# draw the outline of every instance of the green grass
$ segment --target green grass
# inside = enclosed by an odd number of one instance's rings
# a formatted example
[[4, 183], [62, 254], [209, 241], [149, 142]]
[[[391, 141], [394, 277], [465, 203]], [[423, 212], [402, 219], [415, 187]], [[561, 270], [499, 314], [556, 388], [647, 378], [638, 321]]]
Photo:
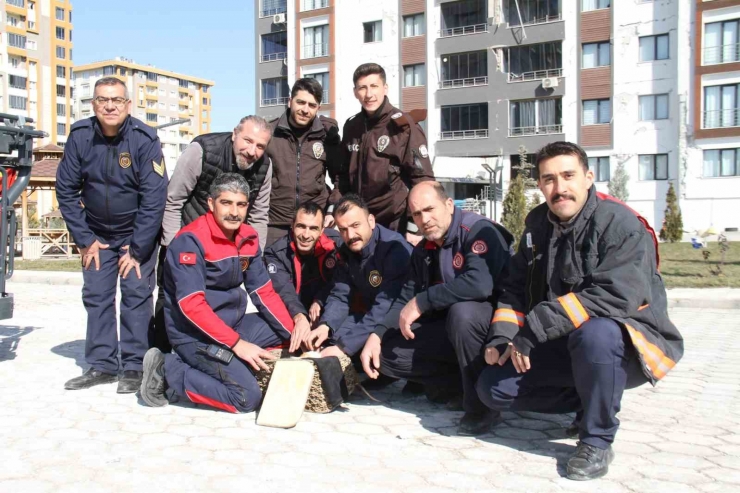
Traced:
[[725, 264], [722, 268], [722, 274], [714, 275], [709, 270], [709, 266], [715, 266], [719, 263], [720, 255], [717, 243], [708, 243], [707, 248], [711, 253], [708, 261], [704, 260], [701, 250], [693, 249], [690, 243], [660, 243], [661, 267], [660, 269], [667, 287], [672, 288], [682, 287], [687, 288], [724, 287], [740, 288], [740, 242], [729, 242], [730, 250], [726, 253]]
[[76, 259], [50, 259], [28, 260], [15, 259], [15, 270], [49, 271], [81, 272], [80, 258]]

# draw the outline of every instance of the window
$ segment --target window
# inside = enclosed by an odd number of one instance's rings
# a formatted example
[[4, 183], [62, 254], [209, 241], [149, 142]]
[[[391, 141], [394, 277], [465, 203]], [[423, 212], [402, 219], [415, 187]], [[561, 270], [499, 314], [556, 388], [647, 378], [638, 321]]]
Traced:
[[[487, 77], [487, 53], [484, 49], [483, 51], [443, 55], [441, 61], [441, 87], [453, 87], [465, 85], [464, 79], [472, 79], [470, 85], [474, 85], [475, 78], [480, 78]], [[487, 79], [480, 82], [487, 83]]]
[[364, 43], [378, 42], [382, 41], [382, 21], [375, 21], [363, 23], [364, 39]]
[[588, 157], [588, 163], [589, 169], [593, 171], [595, 177], [595, 181], [600, 182], [608, 182], [610, 179], [610, 162], [609, 157]]
[[208, 99], [206, 98], [202, 98], [202, 104], [205, 106], [209, 105], [208, 104]]
[[703, 128], [708, 129], [715, 128], [740, 126], [740, 121], [738, 118], [738, 93], [740, 90], [740, 85], [736, 84], [731, 85], [713, 86], [704, 87], [704, 99], [703, 110], [704, 108]]
[[70, 30], [69, 33], [69, 41], [71, 42], [73, 40], [72, 37], [72, 30]]
[[711, 23], [705, 24], [704, 47], [703, 51], [704, 55], [703, 61], [705, 65], [740, 61], [740, 57], [738, 32], [740, 29], [740, 20], [735, 19], [728, 21]]
[[[56, 92], [57, 96], [61, 97], [65, 97], [66, 95], [66, 86], [64, 85], [57, 84], [56, 88]], [[82, 95], [85, 96], [89, 96], [89, 85], [84, 85], [86, 86], [82, 86]]]
[[319, 9], [328, 7], [330, 1], [326, 0], [303, 0], [303, 6], [302, 11], [307, 11]]
[[56, 57], [62, 59], [64, 59], [66, 56], [66, 50], [64, 47], [58, 46], [56, 48]]
[[404, 75], [404, 82], [403, 87], [408, 87], [425, 86], [425, 64], [415, 64], [413, 65], [407, 65], [403, 67]]
[[582, 0], [582, 10], [583, 12], [596, 10], [610, 8], [610, 0]]
[[20, 57], [14, 56], [10, 56], [9, 55], [8, 60], [10, 64], [13, 68], [19, 68], [24, 62]]
[[56, 27], [56, 38], [60, 40], [64, 40], [65, 38], [65, 29], [61, 27]]
[[184, 80], [180, 79], [178, 82], [179, 87], [186, 88], [188, 87], [188, 84], [186, 80]]
[[639, 179], [647, 181], [656, 180], [668, 180], [668, 154], [656, 154], [654, 155], [639, 155]]
[[322, 73], [306, 74], [305, 77], [309, 78], [313, 78], [317, 80], [321, 84], [323, 91], [321, 103], [326, 104], [329, 100], [329, 89], [330, 79], [329, 72], [320, 72]]
[[[459, 0], [461, 1], [441, 3], [442, 23], [442, 36], [447, 36], [480, 32], [485, 32], [487, 27], [487, 22], [488, 12], [486, 4], [486, 0]], [[481, 27], [481, 30], [476, 29], [477, 25]]]
[[124, 76], [126, 75], [126, 68], [122, 67], [119, 67], [118, 72], [119, 75]]
[[329, 25], [320, 25], [322, 26], [309, 27], [304, 29], [304, 41], [303, 45], [304, 53], [304, 58], [312, 58], [326, 56], [329, 54]]
[[582, 125], [587, 125], [606, 124], [611, 122], [611, 103], [610, 99], [604, 99], [600, 100], [584, 100], [583, 104]]
[[561, 75], [563, 66], [562, 59], [562, 42], [552, 42], [514, 47], [508, 49], [508, 56], [505, 62], [505, 69], [509, 74], [509, 82], [541, 79], [547, 77], [555, 77]]
[[669, 116], [668, 104], [669, 106], [669, 98], [668, 94], [662, 94], [658, 95], [639, 96], [639, 119], [645, 121], [667, 119]]
[[26, 36], [24, 36], [12, 33], [7, 33], [8, 41], [8, 45], [14, 47], [25, 49], [27, 40]]
[[639, 37], [640, 61], [642, 62], [669, 59], [669, 34], [663, 34], [661, 35]]
[[26, 110], [27, 108], [27, 99], [28, 98], [14, 95], [9, 95], [9, 106], [11, 109]]
[[509, 26], [515, 26], [537, 24], [559, 20], [561, 16], [561, 4], [563, 0], [516, 0], [504, 0], [504, 7], [505, 10], [504, 15]]
[[30, 21], [27, 22], [28, 26], [28, 30], [32, 30], [34, 31], [36, 30], [35, 23], [36, 25], [35, 21], [28, 20]]
[[582, 45], [582, 68], [585, 69], [600, 67], [610, 65], [610, 42], [601, 42], [599, 43], [587, 43]]
[[27, 49], [32, 50], [36, 50], [37, 48], [37, 44], [35, 40], [29, 40], [31, 39], [27, 40]]
[[24, 7], [24, 0], [6, 0], [6, 3], [17, 7]]
[[516, 136], [545, 134], [562, 133], [562, 100], [559, 98], [549, 98], [547, 99], [542, 99], [522, 101], [511, 101], [510, 108], [509, 136]]
[[267, 79], [262, 80], [262, 106], [270, 106], [286, 104], [290, 95], [290, 90], [286, 77]]
[[66, 67], [61, 65], [57, 65], [56, 68], [56, 73], [57, 77], [64, 78], [66, 77]]
[[66, 135], [66, 123], [57, 123], [57, 135], [60, 136]]
[[157, 114], [155, 113], [146, 113], [146, 121], [149, 122], [157, 122]]
[[261, 17], [266, 17], [271, 16], [278, 13], [285, 13], [287, 9], [287, 0], [260, 0], [262, 5], [261, 12]]
[[726, 149], [704, 150], [703, 155], [703, 177], [710, 177], [740, 176], [740, 149]]
[[156, 82], [158, 79], [158, 74], [157, 74], [153, 72], [146, 72], [147, 80], [150, 81]]
[[57, 115], [60, 116], [66, 116], [66, 105], [62, 103], [57, 103], [56, 108], [57, 106]]
[[11, 14], [7, 14], [7, 18], [6, 20], [8, 25], [15, 27], [17, 27], [20, 22], [21, 22], [19, 17]]
[[287, 54], [287, 31], [280, 32], [262, 35], [261, 39], [262, 45], [262, 61], [269, 61], [285, 59]]
[[9, 87], [14, 88], [26, 90], [27, 88], [27, 79], [28, 78], [14, 75], [9, 75], [8, 78], [9, 83]]
[[207, 93], [208, 91], [208, 86], [202, 86], [202, 91], [203, 93]]
[[487, 137], [488, 121], [488, 103], [480, 103], [478, 104], [467, 105], [441, 106], [441, 120], [442, 138], [456, 138], [456, 132], [461, 138], [466, 134], [473, 136]]
[[420, 36], [425, 34], [425, 17], [423, 13], [412, 15], [403, 17], [404, 28], [403, 37], [409, 37]]
[[55, 10], [55, 16], [57, 20], [63, 21], [65, 20], [64, 9], [62, 8], [56, 7]]

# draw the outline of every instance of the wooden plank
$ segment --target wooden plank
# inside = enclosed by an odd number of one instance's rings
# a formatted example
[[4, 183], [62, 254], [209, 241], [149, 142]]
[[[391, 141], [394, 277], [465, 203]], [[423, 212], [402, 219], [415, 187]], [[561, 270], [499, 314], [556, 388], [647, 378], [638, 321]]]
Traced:
[[271, 376], [266, 394], [256, 421], [256, 425], [281, 428], [292, 428], [297, 424], [304, 410], [313, 379], [315, 369], [314, 364], [310, 361], [295, 359], [283, 359], [275, 362], [275, 367]]

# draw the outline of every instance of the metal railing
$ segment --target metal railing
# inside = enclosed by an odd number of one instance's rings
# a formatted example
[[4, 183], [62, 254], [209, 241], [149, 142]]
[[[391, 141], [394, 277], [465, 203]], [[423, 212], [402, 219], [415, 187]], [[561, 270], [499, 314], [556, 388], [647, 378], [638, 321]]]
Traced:
[[301, 11], [309, 11], [329, 7], [329, 0], [303, 0], [302, 4]]
[[440, 132], [440, 140], [458, 140], [479, 139], [488, 137], [488, 129], [481, 129], [479, 130], [453, 131], [445, 132]]
[[261, 107], [273, 106], [284, 105], [288, 103], [289, 97], [281, 97], [279, 98], [272, 98], [262, 99], [261, 102]]
[[562, 77], [562, 67], [557, 69], [551, 69], [525, 72], [521, 74], [509, 73], [508, 76], [508, 82], [516, 82], [531, 81], [540, 80], [545, 78], [556, 77]]
[[439, 33], [441, 38], [448, 37], [466, 35], [479, 33], [488, 32], [488, 24], [486, 23], [479, 24], [459, 27], [441, 30]]
[[440, 88], [444, 89], [451, 88], [469, 87], [478, 86], [488, 85], [488, 79], [487, 75], [482, 77], [468, 78], [440, 81]]
[[555, 15], [549, 15], [542, 17], [531, 19], [519, 24], [519, 19], [517, 15], [512, 18], [516, 23], [508, 22], [508, 27], [511, 28], [541, 24], [559, 21], [563, 20], [562, 14], [557, 14]]
[[509, 129], [509, 137], [554, 134], [563, 133], [563, 127], [561, 123], [556, 125], [542, 125], [530, 127], [515, 127]]
[[704, 54], [703, 65], [709, 65], [740, 61], [740, 43], [734, 43], [720, 46], [708, 47], [704, 47]]
[[307, 45], [303, 47], [303, 59], [321, 57], [329, 55], [329, 43], [316, 43], [318, 44]]
[[740, 108], [736, 108], [732, 109], [703, 111], [703, 122], [702, 129], [708, 129], [730, 127], [736, 127], [740, 126]]
[[263, 62], [267, 62], [271, 61], [282, 60], [286, 58], [287, 56], [287, 50], [286, 52], [274, 53], [262, 55], [261, 60]]

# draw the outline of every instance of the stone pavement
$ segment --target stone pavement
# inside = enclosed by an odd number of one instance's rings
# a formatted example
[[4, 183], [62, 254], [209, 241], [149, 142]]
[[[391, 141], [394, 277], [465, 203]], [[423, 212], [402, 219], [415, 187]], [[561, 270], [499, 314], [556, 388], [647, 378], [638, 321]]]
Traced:
[[15, 319], [0, 322], [0, 492], [118, 492], [199, 491], [404, 492], [500, 491], [521, 492], [736, 492], [740, 491], [740, 338], [740, 311], [676, 308], [671, 315], [686, 338], [687, 353], [682, 362], [657, 388], [644, 387], [627, 393], [623, 402], [622, 425], [615, 446], [617, 456], [607, 477], [596, 482], [576, 483], [562, 477], [564, 463], [576, 443], [564, 437], [563, 430], [572, 417], [506, 413], [506, 422], [479, 439], [451, 436], [462, 413], [448, 412], [422, 398], [402, 399], [399, 387], [375, 395], [386, 403], [380, 405], [357, 396], [342, 410], [328, 415], [305, 415], [295, 429], [283, 430], [256, 427], [255, 414], [235, 415], [180, 404], [158, 409], [145, 408], [134, 395], [116, 395], [115, 384], [76, 392], [63, 390], [63, 383], [83, 369], [84, 316], [79, 287], [14, 283], [9, 286], [16, 298]]

